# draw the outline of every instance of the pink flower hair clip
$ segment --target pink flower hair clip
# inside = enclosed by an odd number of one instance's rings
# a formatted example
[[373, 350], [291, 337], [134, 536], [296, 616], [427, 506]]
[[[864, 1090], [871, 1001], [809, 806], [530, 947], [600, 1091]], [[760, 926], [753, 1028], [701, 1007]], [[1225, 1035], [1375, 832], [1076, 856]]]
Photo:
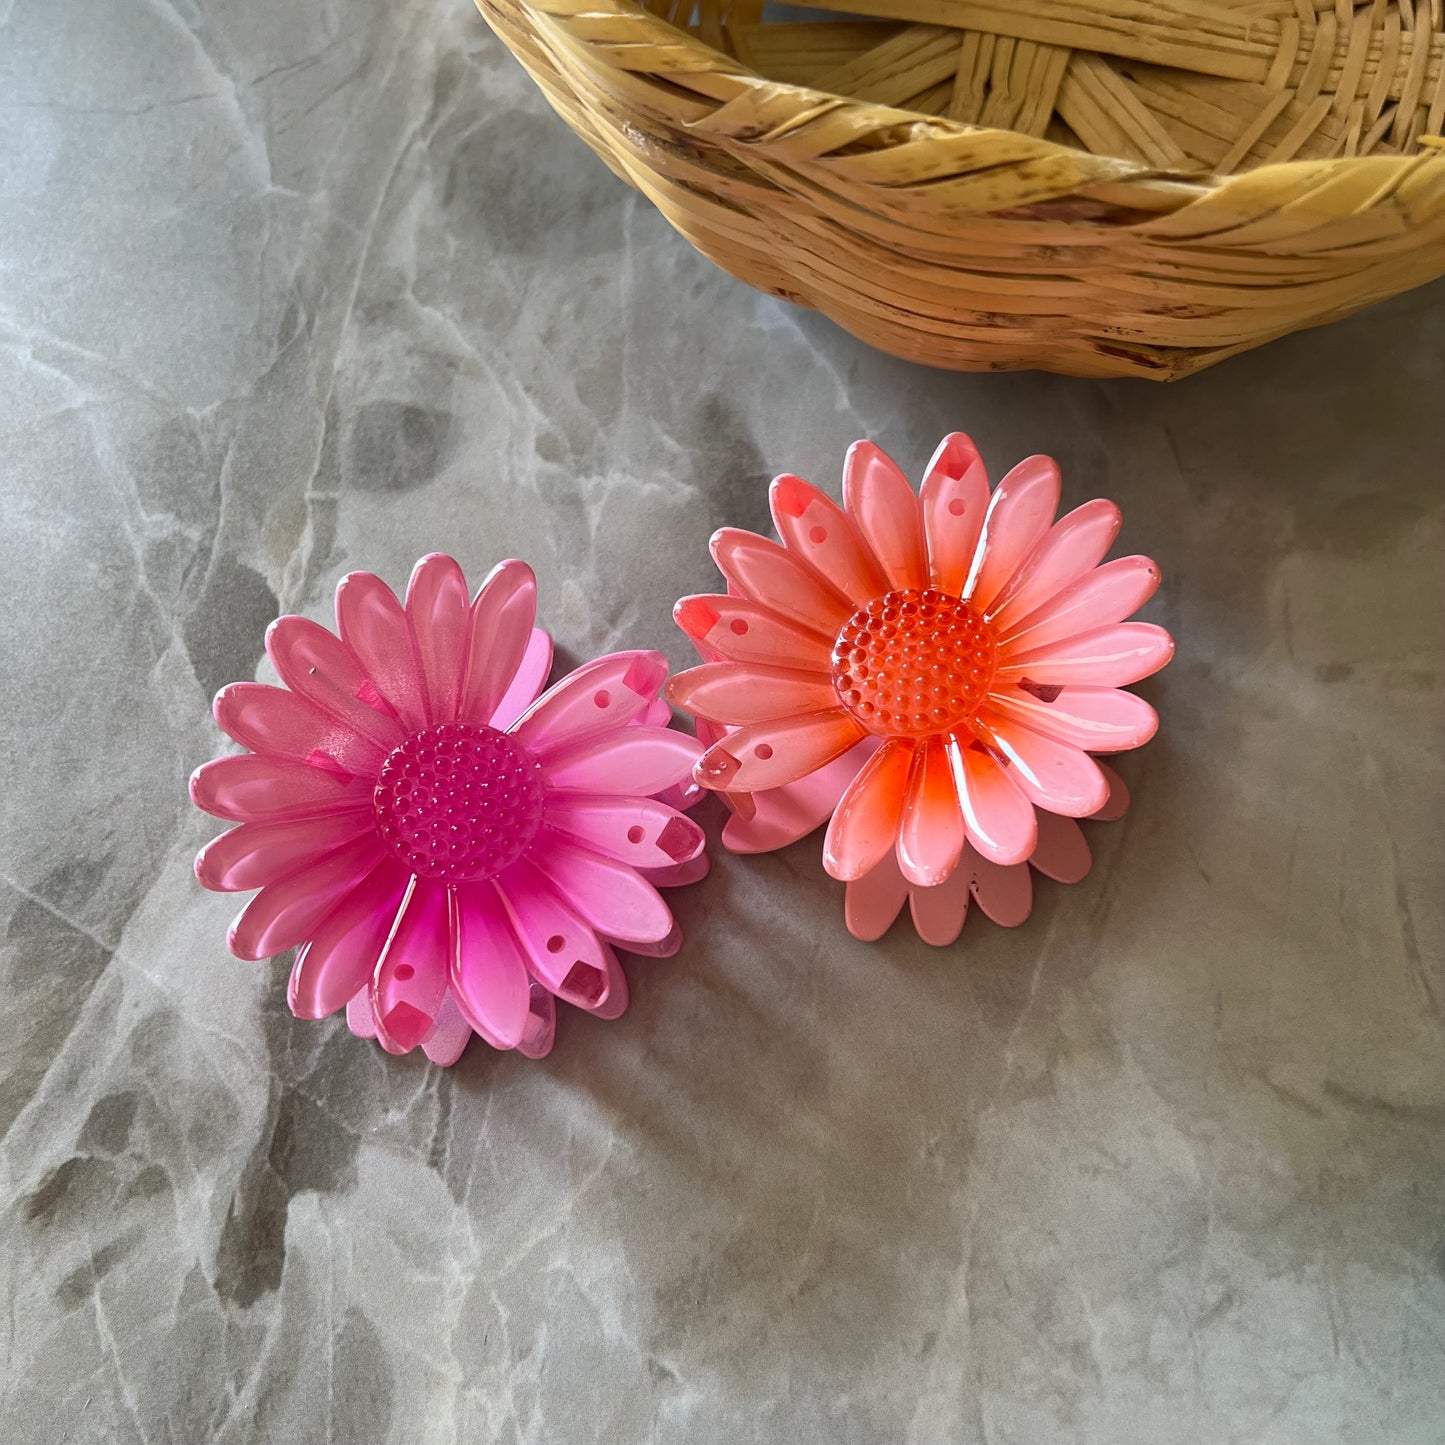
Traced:
[[658, 957], [675, 952], [682, 938], [659, 888], [696, 881], [708, 871], [702, 830], [683, 813], [701, 795], [690, 776], [701, 746], [675, 729], [661, 691], [668, 665], [656, 651], [619, 652], [583, 665], [543, 693], [552, 658], [551, 639], [535, 624], [536, 578], [520, 560], [500, 563], [472, 599], [456, 561], [433, 553], [416, 564], [403, 605], [379, 578], [360, 571], [343, 578], [336, 591], [337, 633], [296, 615], [274, 621], [264, 642], [284, 686], [244, 682], [222, 688], [214, 703], [215, 720], [247, 752], [206, 762], [190, 779], [191, 798], [206, 813], [240, 824], [205, 846], [194, 864], [201, 884], [218, 891], [258, 890], [228, 931], [229, 948], [240, 959], [264, 959], [299, 945], [287, 996], [296, 1017], [316, 1020], [345, 1007], [350, 1030], [398, 1054], [421, 1048], [438, 1065], [456, 1062], [474, 1030], [493, 1046], [541, 1058], [554, 1044], [556, 998], [607, 1019], [623, 1013], [629, 994], [613, 946]]
[[1009, 472], [993, 493], [973, 442], [953, 433], [938, 447], [917, 496], [894, 461], [869, 441], [855, 442], [844, 463], [844, 508], [791, 474], [773, 481], [769, 502], [782, 545], [745, 531], [723, 528], [710, 544], [728, 592], [679, 600], [674, 615], [705, 661], [669, 684], [670, 698], [695, 715], [706, 750], [693, 775], [733, 809], [723, 841], [734, 852], [763, 852], [787, 845], [826, 822], [823, 867], [847, 886], [846, 920], [856, 937], [878, 938], [908, 900], [920, 936], [937, 945], [956, 939], [972, 896], [995, 922], [1016, 926], [1031, 910], [1030, 866], [1063, 882], [1078, 881], [1091, 862], [1077, 818], [1121, 816], [1128, 798], [1119, 779], [1090, 754], [1122, 752], [1147, 742], [1158, 726], [1152, 706], [1122, 688], [1163, 668], [1174, 642], [1161, 626], [1127, 621], [1159, 585], [1158, 566], [1138, 555], [1101, 563], [1122, 525], [1119, 509], [1106, 499], [1090, 501], [1056, 522], [1060, 471], [1049, 457], [1031, 456]]

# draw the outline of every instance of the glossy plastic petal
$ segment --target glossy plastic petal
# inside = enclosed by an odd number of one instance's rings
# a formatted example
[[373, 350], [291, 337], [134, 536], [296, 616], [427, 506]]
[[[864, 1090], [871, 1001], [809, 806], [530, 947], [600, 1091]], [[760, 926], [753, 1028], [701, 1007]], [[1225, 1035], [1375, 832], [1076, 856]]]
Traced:
[[508, 731], [527, 709], [531, 707], [543, 690], [552, 665], [553, 655], [552, 639], [543, 629], [534, 628], [525, 650], [522, 662], [502, 699], [491, 716], [490, 725], [502, 731]]
[[1058, 508], [1061, 477], [1056, 463], [1049, 457], [1035, 456], [1024, 459], [1005, 476], [991, 498], [978, 549], [964, 593], [978, 611], [987, 615], [992, 603], [1026, 561], [1047, 532]]
[[1110, 788], [1096, 762], [1078, 747], [1043, 734], [987, 706], [979, 711], [978, 720], [991, 734], [995, 748], [1009, 759], [1012, 779], [1034, 806], [1073, 818], [1087, 817], [1097, 812], [1107, 801]]
[[366, 991], [385, 947], [410, 883], [410, 874], [395, 860], [387, 856], [319, 926], [297, 956], [288, 984], [288, 1004], [295, 1017], [306, 1019], [323, 1018], [346, 1006], [357, 993]]
[[258, 960], [274, 956], [307, 940], [348, 893], [364, 880], [384, 857], [384, 845], [374, 832], [358, 838], [292, 874], [263, 888], [242, 911], [228, 931], [228, 947], [237, 958]]
[[859, 607], [888, 589], [886, 578], [849, 517], [825, 494], [796, 476], [785, 474], [775, 479], [770, 490], [770, 504], [775, 526], [789, 551], [808, 564]]
[[926, 739], [915, 746], [906, 799], [898, 830], [897, 857], [904, 877], [919, 888], [933, 888], [944, 882], [955, 869], [965, 843], [964, 819], [944, 742], [939, 736]]
[[741, 854], [762, 853], [786, 846], [815, 830], [829, 819], [846, 789], [878, 747], [875, 739], [869, 738], [835, 760], [789, 784], [747, 796], [755, 803], [751, 816], [732, 815], [724, 827], [723, 844], [730, 851]]
[[890, 738], [875, 752], [842, 796], [830, 822], [823, 846], [823, 864], [830, 876], [845, 881], [857, 880], [873, 870], [896, 845], [913, 762], [914, 746], [911, 741]]
[[846, 509], [886, 578], [889, 589], [921, 589], [929, 586], [929, 572], [924, 542], [922, 514], [918, 497], [893, 459], [870, 441], [856, 441], [849, 449], [844, 465], [843, 492]]
[[1052, 526], [1048, 533], [994, 604], [990, 620], [999, 635], [1007, 635], [1018, 623], [1099, 565], [1116, 538], [1122, 525], [1122, 512], [1113, 502], [1096, 498], [1067, 514]]
[[390, 705], [407, 731], [418, 731], [428, 726], [429, 716], [423, 681], [411, 627], [402, 604], [381, 580], [368, 572], [355, 572], [343, 577], [337, 588], [335, 602], [338, 628], [341, 638], [357, 658], [377, 692]]
[[1164, 628], [1145, 623], [1121, 623], [1080, 634], [1036, 649], [1011, 652], [998, 669], [995, 681], [1044, 690], [1070, 685], [1125, 686], [1151, 675], [1170, 662], [1174, 649], [1173, 639]]
[[603, 736], [552, 753], [543, 760], [543, 777], [548, 788], [560, 791], [647, 797], [661, 792], [688, 777], [701, 755], [700, 743], [677, 730], [639, 726], [618, 728]]
[[[458, 720], [478, 727], [492, 722], [517, 678], [530, 649], [536, 646], [536, 579], [530, 566], [515, 559], [501, 562], [483, 582], [469, 611], [464, 676], [458, 707]], [[550, 640], [546, 644], [547, 664], [550, 668]], [[548, 668], [541, 669], [544, 680]]]
[[372, 781], [360, 778], [341, 779], [331, 773], [305, 764], [245, 754], [214, 759], [198, 768], [189, 781], [191, 801], [204, 812], [237, 822], [270, 822], [335, 814], [371, 807]]
[[1147, 601], [1158, 587], [1160, 576], [1157, 564], [1145, 556], [1128, 556], [1102, 565], [1072, 584], [1021, 621], [1012, 632], [999, 639], [1005, 660], [1017, 651], [1030, 651], [1082, 633], [1122, 622]]
[[554, 997], [542, 984], [534, 980], [530, 986], [529, 999], [529, 1011], [526, 1028], [516, 1050], [524, 1056], [534, 1059], [543, 1058], [549, 1053], [555, 1041], [556, 1009]]
[[430, 1036], [423, 1041], [422, 1048], [429, 1061], [440, 1067], [448, 1067], [458, 1060], [472, 1036], [472, 1029], [461, 1011], [453, 994], [449, 993], [444, 997], [437, 1015], [435, 1027]]
[[674, 606], [674, 617], [680, 627], [701, 647], [710, 647], [717, 655], [728, 660], [813, 671], [827, 677], [833, 639], [781, 617], [755, 602], [722, 595], [703, 595], [683, 598]]
[[530, 980], [523, 951], [512, 928], [499, 895], [491, 883], [461, 886], [453, 890], [451, 981], [457, 1003], [475, 1030], [494, 1047], [508, 1049], [518, 1046], [527, 1030], [530, 1004]]
[[705, 845], [705, 835], [701, 827], [680, 812], [650, 797], [576, 794], [552, 794], [547, 801], [544, 818], [547, 825], [600, 854], [636, 868], [669, 869], [698, 857]]
[[1036, 837], [1035, 810], [1004, 770], [982, 746], [952, 735], [945, 743], [963, 811], [968, 840], [982, 857], [1004, 866], [1024, 862], [1032, 851]]
[[660, 653], [652, 651], [630, 651], [608, 655], [576, 669], [539, 698], [512, 730], [516, 740], [540, 757], [628, 725], [656, 698], [667, 677], [668, 665]]
[[847, 883], [845, 894], [845, 923], [850, 933], [861, 941], [870, 942], [882, 937], [897, 918], [909, 893], [909, 886], [900, 871], [893, 851], [889, 850], [880, 860], [876, 867], [861, 877]]
[[469, 595], [462, 569], [453, 558], [434, 552], [421, 559], [414, 568], [406, 593], [405, 609], [415, 640], [431, 722], [438, 724], [456, 720], [468, 645]]
[[621, 941], [653, 942], [667, 937], [674, 927], [671, 912], [657, 890], [628, 865], [612, 860], [550, 832], [541, 834], [528, 854], [530, 861], [588, 925], [607, 937]]
[[820, 578], [811, 568], [780, 546], [746, 531], [723, 528], [712, 537], [711, 552], [721, 572], [741, 596], [762, 604], [784, 617], [831, 638], [835, 636], [855, 608], [844, 594]]
[[446, 887], [417, 879], [404, 903], [393, 933], [370, 981], [370, 1000], [379, 1042], [390, 1052], [405, 1053], [431, 1036], [450, 981], [451, 935], [448, 895]]
[[312, 863], [328, 852], [375, 828], [373, 816], [368, 811], [358, 810], [349, 813], [271, 823], [245, 823], [219, 836], [201, 850], [195, 861], [195, 874], [202, 885], [215, 891], [232, 892], [260, 888]]
[[[969, 849], [967, 862], [961, 862], [941, 884], [931, 887], [912, 887], [909, 891], [910, 912], [919, 937], [931, 946], [946, 947], [956, 941], [966, 920], [976, 866], [981, 860]], [[1016, 865], [1026, 873], [1027, 864]]]
[[754, 791], [790, 783], [848, 751], [864, 737], [864, 730], [841, 708], [826, 712], [746, 726], [731, 733], [708, 749], [694, 769], [694, 775], [704, 787], [730, 791]]
[[943, 440], [928, 466], [919, 496], [932, 586], [954, 596], [961, 595], [970, 572], [989, 502], [989, 488], [986, 470], [971, 439], [962, 433], [952, 433]]
[[385, 760], [385, 752], [356, 729], [287, 689], [250, 682], [230, 683], [217, 694], [212, 707], [216, 721], [229, 736], [255, 754], [310, 764], [343, 778], [360, 777], [374, 779]]
[[999, 713], [1049, 737], [1090, 752], [1113, 753], [1138, 747], [1149, 741], [1157, 730], [1158, 718], [1152, 706], [1136, 695], [1119, 689], [1068, 686], [1055, 693], [1050, 689], [1048, 702], [1033, 693], [1016, 689], [992, 694], [991, 706]]
[[[534, 866], [525, 860], [512, 867], [497, 883], [515, 934], [528, 961], [529, 973], [553, 994], [582, 1008], [593, 1009], [605, 1001], [614, 962], [610, 948]], [[527, 1051], [526, 1035], [519, 1047]], [[535, 992], [531, 1004], [535, 1012]]]
[[838, 706], [838, 696], [830, 679], [819, 674], [759, 665], [727, 662], [706, 664], [674, 676], [668, 686], [668, 696], [675, 705], [694, 714], [727, 725], [738, 725], [825, 711]]
[[386, 753], [402, 742], [405, 732], [391, 704], [383, 697], [356, 656], [338, 637], [314, 621], [296, 616], [282, 616], [268, 627], [265, 640], [266, 650], [286, 687], [368, 738]]

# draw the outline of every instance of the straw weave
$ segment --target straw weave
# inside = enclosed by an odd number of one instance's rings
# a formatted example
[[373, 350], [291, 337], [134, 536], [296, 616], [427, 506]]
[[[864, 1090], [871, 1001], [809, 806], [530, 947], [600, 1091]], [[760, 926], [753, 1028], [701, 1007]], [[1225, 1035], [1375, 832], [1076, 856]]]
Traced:
[[490, 0], [477, 0], [482, 13], [572, 127], [706, 256], [758, 289], [819, 310], [865, 341], [903, 358], [956, 369], [1039, 368], [1078, 375], [1176, 378], [1295, 329], [1321, 323], [1445, 273], [1445, 32], [1439, 0], [829, 0], [826, 18], [768, 24], [761, 0]]

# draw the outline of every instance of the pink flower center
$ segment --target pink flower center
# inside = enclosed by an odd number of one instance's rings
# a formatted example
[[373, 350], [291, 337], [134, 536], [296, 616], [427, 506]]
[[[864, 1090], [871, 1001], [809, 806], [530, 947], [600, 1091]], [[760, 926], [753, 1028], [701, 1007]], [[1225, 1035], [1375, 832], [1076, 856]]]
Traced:
[[933, 589], [892, 591], [859, 608], [839, 632], [831, 657], [831, 678], [844, 708], [868, 730], [879, 735], [919, 737], [947, 731], [967, 721], [987, 695], [996, 666], [996, 646], [989, 628], [964, 600]]
[[479, 881], [495, 876], [520, 858], [539, 830], [544, 806], [540, 766], [522, 747], [497, 729], [452, 723], [412, 735], [388, 756], [378, 777], [373, 798], [379, 829], [396, 857], [418, 877], [448, 882]]

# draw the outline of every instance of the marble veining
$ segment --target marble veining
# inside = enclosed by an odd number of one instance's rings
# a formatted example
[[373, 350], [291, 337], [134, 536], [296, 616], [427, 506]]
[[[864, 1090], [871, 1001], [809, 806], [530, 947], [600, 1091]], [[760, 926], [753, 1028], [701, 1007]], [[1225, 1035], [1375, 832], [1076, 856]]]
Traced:
[[[909, 1445], [1424, 1445], [1445, 1440], [1445, 1001], [1441, 738], [1445, 669], [1445, 288], [1433, 287], [1172, 386], [932, 373], [871, 353], [826, 322], [741, 288], [697, 256], [557, 120], [466, 1], [4, 0], [0, 5], [0, 584], [6, 589], [0, 664], [0, 1438], [10, 1445], [251, 1441]], [[474, 577], [508, 554], [532, 560], [562, 659], [648, 644], [687, 664], [670, 601], [713, 586], [705, 539], [721, 522], [766, 530], [765, 479], [788, 468], [835, 490], [846, 443], [870, 435], [916, 475], [938, 435], [969, 430], [997, 472], [1034, 450], [1061, 459], [1067, 504], [1106, 494], [1124, 506], [1122, 549], [1155, 555], [1166, 583], [1146, 613], [1176, 632], [1178, 660], [1143, 688], [1165, 718], [1160, 738], [1121, 764], [1136, 800], [1125, 822], [1095, 829], [1096, 872], [1075, 888], [1041, 885], [1034, 918], [1014, 933], [972, 919], [955, 949], [930, 951], [899, 926], [876, 947], [851, 941], [813, 838], [775, 857], [721, 860], [706, 883], [673, 895], [689, 941], [673, 960], [629, 960], [634, 1006], [613, 1025], [566, 1012], [546, 1062], [471, 1049], [447, 1074], [286, 1013], [283, 966], [237, 963], [223, 947], [235, 901], [199, 890], [189, 860], [216, 827], [188, 807], [184, 778], [216, 748], [208, 698], [226, 680], [268, 675], [261, 633], [279, 610], [324, 617], [337, 577], [365, 565], [399, 586], [425, 550], [451, 550]]]

